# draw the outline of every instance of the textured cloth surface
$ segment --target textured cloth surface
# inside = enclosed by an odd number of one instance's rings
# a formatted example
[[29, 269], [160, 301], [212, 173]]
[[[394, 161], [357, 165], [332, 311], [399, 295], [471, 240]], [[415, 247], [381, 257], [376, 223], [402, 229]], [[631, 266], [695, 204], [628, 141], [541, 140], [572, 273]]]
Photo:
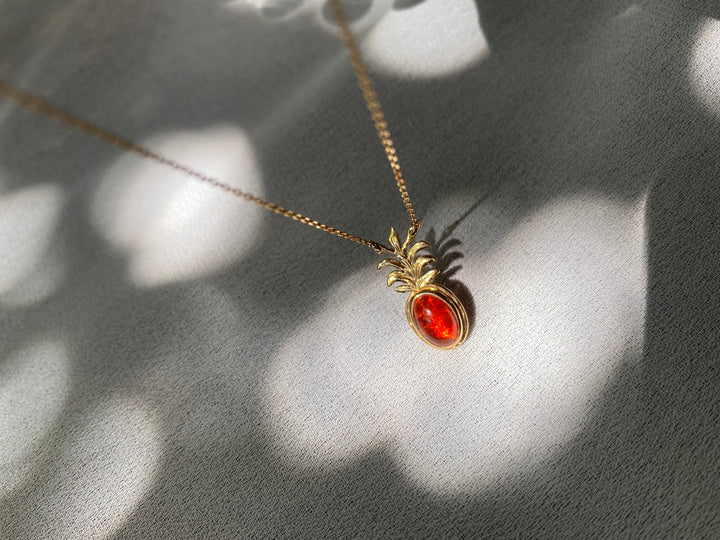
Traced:
[[[345, 2], [389, 122], [414, 204], [448, 285], [470, 306], [473, 327], [467, 343], [452, 353], [431, 350], [416, 339], [404, 318], [404, 297], [387, 289], [374, 252], [269, 212], [0, 100], [0, 538], [57, 538], [712, 537], [720, 535], [720, 331], [720, 188], [720, 10], [712, 1], [357, 0]], [[318, 1], [125, 0], [109, 3], [10, 0], [0, 3], [0, 68], [2, 78], [182, 163], [330, 225], [383, 242], [392, 226], [405, 231], [407, 219], [329, 11]]]

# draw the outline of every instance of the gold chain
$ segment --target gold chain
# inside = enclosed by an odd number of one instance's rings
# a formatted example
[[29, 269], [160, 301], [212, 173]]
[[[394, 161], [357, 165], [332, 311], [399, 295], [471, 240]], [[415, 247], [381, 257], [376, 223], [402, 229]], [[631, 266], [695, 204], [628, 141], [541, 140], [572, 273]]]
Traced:
[[[111, 131], [52, 104], [43, 98], [15, 87], [0, 78], [0, 94], [13, 101], [27, 110], [47, 116], [57, 121], [126, 151], [134, 153], [179, 171], [189, 176], [212, 185], [276, 213], [329, 233], [372, 248], [378, 253], [387, 252], [393, 253], [392, 249], [381, 243], [359, 237], [319, 222], [308, 217], [241, 190], [180, 163], [152, 151]], [[349, 27], [345, 13], [339, 0], [331, 0], [330, 4], [343, 34], [343, 39], [349, 52], [358, 82], [391, 166], [404, 204], [411, 222], [411, 234], [415, 235], [421, 223], [416, 219], [400, 169], [396, 152], [375, 92]]]
[[26, 109], [46, 116], [122, 149], [152, 160], [182, 172], [198, 180], [206, 182], [212, 185], [276, 213], [335, 235], [371, 247], [378, 253], [390, 250], [386, 246], [351, 234], [329, 226], [234, 187], [154, 152], [140, 145], [113, 132], [57, 107], [40, 97], [16, 88], [4, 81], [0, 80], [0, 93]]
[[421, 223], [416, 219], [409, 196], [400, 168], [396, 151], [376, 93], [368, 74], [360, 53], [349, 26], [346, 15], [340, 0], [331, 0], [330, 3], [336, 19], [341, 29], [343, 40], [349, 52], [351, 61], [361, 90], [377, 132], [383, 146], [394, 175], [398, 188], [411, 223], [411, 235], [417, 233]]

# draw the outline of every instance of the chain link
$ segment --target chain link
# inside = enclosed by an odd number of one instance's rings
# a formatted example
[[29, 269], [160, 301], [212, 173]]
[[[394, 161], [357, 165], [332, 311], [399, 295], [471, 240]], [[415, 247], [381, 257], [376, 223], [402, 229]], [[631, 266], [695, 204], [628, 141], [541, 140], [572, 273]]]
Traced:
[[348, 23], [347, 17], [340, 0], [330, 0], [330, 5], [341, 30], [343, 40], [347, 49], [362, 93], [391, 167], [404, 205], [411, 223], [411, 235], [417, 233], [421, 223], [416, 219], [405, 183], [399, 165], [397, 153], [378, 99], [365, 65]]
[[[124, 150], [138, 155], [174, 169], [198, 180], [209, 184], [273, 212], [345, 239], [370, 247], [378, 253], [388, 252], [393, 253], [392, 249], [380, 243], [357, 236], [327, 225], [241, 190], [203, 173], [159, 154], [96, 124], [52, 104], [43, 98], [15, 87], [0, 78], [0, 94], [13, 101], [18, 105], [30, 111], [44, 115], [70, 127]], [[375, 92], [349, 27], [345, 13], [339, 0], [329, 0], [343, 35], [343, 39], [350, 55], [360, 88], [391, 166], [405, 207], [411, 222], [411, 234], [415, 235], [421, 223], [416, 219], [400, 169], [396, 152]]]

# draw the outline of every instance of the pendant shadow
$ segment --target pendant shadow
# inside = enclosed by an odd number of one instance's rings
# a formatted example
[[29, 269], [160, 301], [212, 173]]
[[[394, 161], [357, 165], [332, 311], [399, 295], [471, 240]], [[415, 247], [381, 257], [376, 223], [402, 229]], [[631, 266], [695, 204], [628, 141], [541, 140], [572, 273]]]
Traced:
[[468, 317], [469, 328], [468, 337], [474, 332], [476, 317], [476, 306], [471, 291], [462, 281], [453, 278], [457, 272], [464, 267], [459, 262], [464, 256], [462, 250], [456, 248], [462, 245], [462, 241], [452, 235], [458, 226], [474, 212], [488, 197], [494, 190], [496, 183], [479, 198], [457, 219], [438, 234], [434, 228], [430, 228], [425, 239], [431, 246], [430, 252], [436, 258], [435, 268], [441, 272], [436, 282], [452, 291], [466, 308]]

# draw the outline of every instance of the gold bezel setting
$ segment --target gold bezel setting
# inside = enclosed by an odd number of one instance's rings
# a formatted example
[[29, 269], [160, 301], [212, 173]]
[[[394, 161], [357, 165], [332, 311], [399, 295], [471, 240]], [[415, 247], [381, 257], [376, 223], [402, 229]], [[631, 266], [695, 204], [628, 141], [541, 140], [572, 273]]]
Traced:
[[[456, 348], [462, 344], [466, 339], [468, 335], [469, 325], [468, 317], [465, 308], [455, 294], [446, 288], [436, 284], [430, 284], [414, 291], [410, 295], [407, 300], [405, 310], [408, 322], [417, 336], [427, 344], [437, 349], [444, 350], [448, 350]], [[413, 311], [413, 305], [416, 298], [424, 294], [430, 294], [440, 298], [449, 306], [454, 316], [458, 326], [458, 331], [457, 338], [450, 344], [443, 346], [438, 345], [427, 338], [417, 324]]]

